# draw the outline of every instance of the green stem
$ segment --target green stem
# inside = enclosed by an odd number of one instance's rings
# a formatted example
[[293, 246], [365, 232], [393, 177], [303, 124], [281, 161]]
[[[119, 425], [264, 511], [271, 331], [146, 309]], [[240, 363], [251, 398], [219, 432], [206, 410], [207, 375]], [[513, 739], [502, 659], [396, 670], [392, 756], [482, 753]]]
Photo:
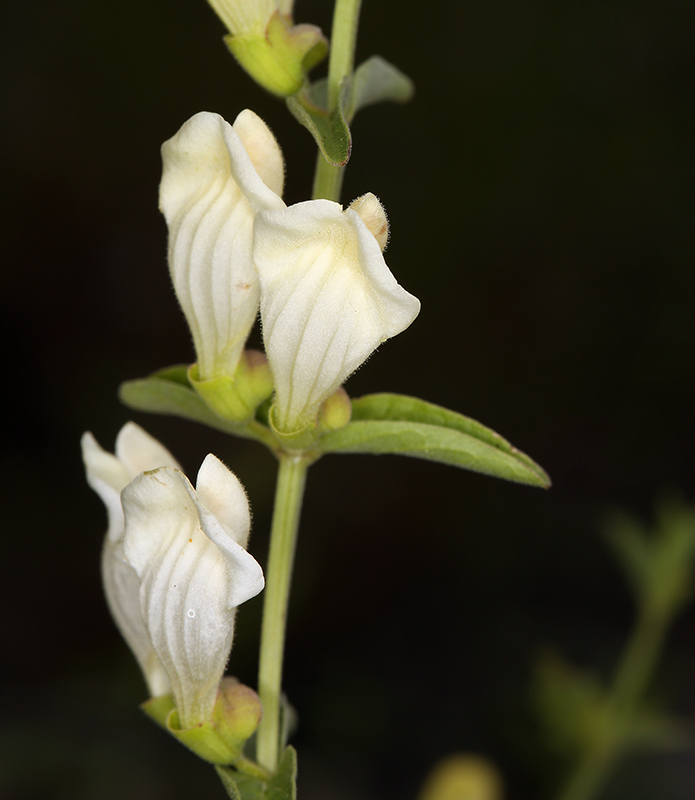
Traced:
[[288, 602], [296, 541], [307, 470], [310, 461], [301, 455], [294, 456], [282, 455], [280, 460], [275, 499], [275, 503], [266, 576], [259, 664], [259, 692], [263, 707], [263, 713], [257, 736], [257, 759], [260, 765], [273, 773], [277, 768], [280, 741], [281, 693], [282, 670]]
[[[276, 772], [279, 754], [281, 714], [281, 684], [287, 609], [298, 526], [309, 459], [301, 455], [291, 456], [282, 454], [280, 461], [266, 577], [259, 664], [259, 692], [263, 706], [263, 714], [257, 736], [257, 759], [259, 764], [271, 772]], [[341, 85], [345, 77], [353, 75], [354, 56], [361, 0], [336, 0], [332, 30], [328, 80], [328, 112], [334, 111], [338, 106]], [[344, 171], [344, 167], [333, 167], [319, 152], [314, 182], [313, 197], [339, 201]]]
[[312, 195], [313, 199], [326, 199], [339, 203], [343, 178], [345, 167], [338, 167], [328, 162], [321, 152], [319, 151], [317, 155], [316, 168]]
[[649, 609], [644, 609], [638, 618], [629, 643], [626, 648], [614, 678], [611, 699], [614, 709], [619, 712], [629, 710], [643, 695], [654, 673], [663, 648], [670, 621], [662, 613], [650, 613]]
[[[338, 107], [342, 82], [347, 76], [352, 76], [354, 68], [354, 59], [361, 0], [336, 0], [331, 37], [328, 74], [328, 112], [330, 113]], [[345, 168], [333, 166], [318, 152], [313, 191], [313, 199], [321, 198], [339, 202]]]
[[361, 0], [336, 0], [332, 29], [330, 47], [328, 79], [328, 107], [329, 111], [337, 108], [342, 81], [347, 76], [352, 75], [354, 64], [354, 57]]
[[603, 746], [590, 751], [576, 767], [562, 791], [557, 795], [557, 800], [590, 800], [597, 797], [605, 785], [622, 746], [621, 735], [630, 721], [633, 709], [642, 697], [652, 678], [662, 651], [670, 620], [665, 615], [642, 609], [616, 671], [610, 696], [610, 716], [615, 734], [613, 738], [609, 738]]

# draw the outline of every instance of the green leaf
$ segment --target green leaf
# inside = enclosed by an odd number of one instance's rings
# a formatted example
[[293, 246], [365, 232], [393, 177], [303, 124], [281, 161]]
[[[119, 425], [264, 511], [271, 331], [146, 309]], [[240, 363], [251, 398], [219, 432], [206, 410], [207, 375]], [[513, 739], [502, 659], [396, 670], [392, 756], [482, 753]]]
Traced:
[[350, 89], [349, 79], [345, 78], [341, 86], [340, 99], [337, 109], [329, 113], [325, 107], [325, 101], [320, 101], [318, 95], [314, 94], [313, 87], [305, 88], [286, 100], [288, 108], [293, 115], [312, 135], [326, 160], [335, 166], [344, 166], [350, 158], [352, 146], [351, 134], [344, 111], [346, 107]]
[[363, 420], [399, 420], [425, 423], [455, 430], [467, 434], [511, 455], [537, 472], [550, 484], [550, 480], [544, 470], [531, 459], [496, 432], [473, 419], [435, 404], [414, 397], [385, 393], [377, 393], [352, 400], [352, 418]]
[[[368, 106], [382, 102], [393, 102], [404, 103], [412, 99], [414, 92], [414, 84], [406, 75], [380, 56], [372, 56], [360, 65], [355, 72], [348, 91], [343, 91], [342, 104], [343, 115], [350, 125], [357, 111]], [[327, 79], [323, 78], [314, 82], [310, 88], [310, 95], [314, 104], [321, 108], [327, 108], [328, 86]]]
[[233, 800], [242, 800], [240, 793], [236, 784], [236, 779], [239, 773], [232, 769], [227, 767], [215, 766], [216, 771], [221, 780], [228, 795]]
[[148, 377], [124, 382], [119, 388], [119, 397], [124, 404], [140, 411], [177, 416], [192, 420], [232, 435], [260, 441], [275, 450], [275, 442], [268, 429], [256, 422], [234, 424], [215, 415], [192, 387], [187, 376], [188, 366], [180, 365], [161, 370]]
[[214, 414], [195, 391], [187, 380], [187, 366], [176, 366], [159, 371], [148, 377], [124, 382], [119, 389], [119, 397], [124, 404], [141, 411], [184, 417], [223, 431], [244, 436], [243, 426], [229, 423]]
[[414, 84], [407, 76], [387, 61], [379, 56], [372, 56], [360, 65], [355, 71], [346, 117], [351, 121], [357, 111], [370, 105], [382, 102], [396, 102], [401, 103], [408, 102], [414, 94]]
[[545, 733], [545, 742], [548, 749], [570, 760], [577, 760], [589, 752], [624, 753], [631, 748], [646, 748], [669, 750], [692, 746], [693, 737], [687, 725], [669, 717], [655, 704], [641, 700], [625, 708], [616, 703], [615, 692], [608, 689], [594, 675], [571, 664], [550, 649], [543, 654], [535, 666], [534, 684], [532, 690], [532, 704]]
[[296, 800], [297, 755], [295, 750], [292, 746], [288, 746], [285, 750], [281, 758], [277, 771], [269, 781], [267, 787], [266, 800]]
[[436, 405], [411, 397], [389, 394], [375, 394], [352, 400], [353, 419], [346, 427], [323, 436], [318, 445], [319, 452], [371, 453], [378, 454], [390, 453], [405, 455], [448, 464], [513, 481], [546, 488], [551, 484], [546, 472], [527, 456], [493, 431], [474, 420]]
[[221, 779], [229, 796], [235, 800], [296, 800], [296, 785], [297, 763], [296, 751], [290, 746], [285, 749], [279, 764], [277, 772], [266, 781], [239, 772], [231, 768], [225, 767], [216, 767], [217, 772]]
[[656, 525], [649, 531], [640, 521], [623, 512], [615, 511], [604, 523], [605, 535], [614, 550], [631, 586], [638, 603], [648, 609], [650, 613], [672, 618], [690, 601], [695, 593], [695, 510], [676, 498], [662, 498], [657, 508]]
[[572, 760], [577, 759], [588, 752], [614, 746], [617, 732], [610, 705], [608, 692], [596, 676], [571, 664], [553, 650], [546, 650], [535, 665], [534, 684], [532, 690], [532, 702], [536, 713], [544, 729], [548, 748]]

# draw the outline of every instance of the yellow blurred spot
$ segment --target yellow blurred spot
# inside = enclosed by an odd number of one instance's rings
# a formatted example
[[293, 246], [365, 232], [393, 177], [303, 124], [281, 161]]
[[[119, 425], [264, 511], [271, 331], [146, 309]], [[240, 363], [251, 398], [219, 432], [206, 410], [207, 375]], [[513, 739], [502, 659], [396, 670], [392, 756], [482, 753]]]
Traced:
[[427, 778], [420, 794], [417, 800], [503, 800], [503, 786], [501, 778], [494, 765], [484, 758], [474, 755], [455, 755], [447, 758], [438, 763]]

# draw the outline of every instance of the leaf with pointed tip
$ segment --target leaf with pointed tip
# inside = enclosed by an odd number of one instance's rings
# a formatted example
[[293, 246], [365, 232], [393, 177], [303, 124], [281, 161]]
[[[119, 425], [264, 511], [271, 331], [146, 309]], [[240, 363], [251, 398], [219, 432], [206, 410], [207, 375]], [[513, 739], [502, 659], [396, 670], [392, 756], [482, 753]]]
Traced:
[[393, 102], [404, 103], [412, 99], [415, 88], [413, 82], [406, 75], [380, 56], [372, 56], [360, 65], [356, 70], [353, 78], [352, 89], [346, 117], [351, 121], [357, 111], [370, 105], [382, 102]]
[[230, 798], [234, 800], [296, 800], [296, 785], [297, 763], [296, 751], [290, 745], [285, 750], [280, 760], [277, 771], [266, 781], [237, 771], [227, 767], [216, 767], [217, 772], [221, 779]]
[[295, 750], [292, 746], [288, 746], [281, 757], [277, 772], [272, 777], [267, 785], [266, 800], [296, 800], [297, 755]]
[[[415, 89], [412, 80], [387, 61], [379, 56], [371, 56], [356, 69], [350, 87], [350, 91], [345, 93], [343, 105], [343, 114], [348, 123], [351, 123], [357, 111], [368, 106], [382, 102], [390, 102], [405, 103], [412, 99]], [[326, 77], [312, 83], [309, 91], [314, 104], [321, 108], [327, 108], [328, 84]]]
[[376, 454], [389, 453], [400, 454], [448, 464], [517, 482], [546, 488], [550, 486], [550, 480], [544, 470], [531, 459], [489, 428], [458, 413], [412, 397], [389, 394], [375, 394], [353, 400], [353, 419], [346, 427], [323, 436], [316, 448], [321, 452], [372, 453]]
[[239, 790], [236, 783], [236, 778], [238, 777], [238, 773], [231, 768], [215, 765], [215, 769], [223, 784], [229, 798], [233, 800], [242, 800]]
[[352, 420], [364, 420], [368, 419], [409, 421], [435, 425], [459, 431], [489, 444], [498, 449], [513, 456], [533, 470], [550, 485], [550, 480], [544, 470], [529, 457], [493, 430], [473, 419], [435, 404], [410, 396], [387, 393], [376, 393], [352, 400]]
[[331, 112], [326, 111], [324, 103], [320, 103], [309, 87], [286, 99], [287, 107], [293, 115], [312, 135], [326, 160], [335, 166], [344, 166], [350, 158], [352, 146], [351, 133], [346, 119], [345, 112], [350, 89], [349, 79], [345, 78], [341, 86], [338, 108]]

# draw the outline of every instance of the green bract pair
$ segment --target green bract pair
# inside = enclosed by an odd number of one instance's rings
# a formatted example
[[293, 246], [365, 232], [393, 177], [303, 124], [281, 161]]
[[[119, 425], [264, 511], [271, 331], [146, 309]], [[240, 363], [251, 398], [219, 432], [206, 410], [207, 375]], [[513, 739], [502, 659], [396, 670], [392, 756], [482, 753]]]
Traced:
[[[287, 207], [281, 199], [284, 177], [282, 153], [267, 125], [248, 109], [231, 126], [218, 115], [204, 112], [193, 116], [162, 149], [164, 167], [159, 202], [169, 228], [169, 264], [174, 287], [192, 333], [198, 362], [189, 370], [189, 380], [217, 416], [238, 423], [252, 417], [259, 405], [275, 391], [268, 420], [280, 435], [289, 436], [316, 425], [320, 407], [383, 341], [405, 330], [419, 313], [420, 303], [397, 283], [381, 255], [389, 232], [386, 216], [377, 198], [368, 193], [346, 209], [328, 200], [312, 200]], [[243, 349], [260, 308], [267, 362]]]

